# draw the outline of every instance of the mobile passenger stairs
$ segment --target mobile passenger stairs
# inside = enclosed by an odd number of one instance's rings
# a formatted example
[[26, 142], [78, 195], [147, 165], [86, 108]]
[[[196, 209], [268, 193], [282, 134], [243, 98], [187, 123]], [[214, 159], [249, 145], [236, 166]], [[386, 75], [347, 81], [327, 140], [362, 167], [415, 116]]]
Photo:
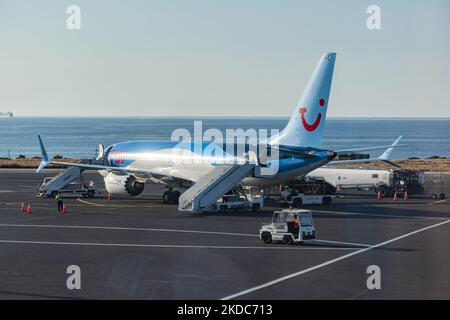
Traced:
[[247, 161], [242, 164], [226, 164], [218, 166], [205, 176], [199, 180], [179, 197], [178, 211], [199, 213], [202, 212], [223, 212], [229, 210], [251, 209], [255, 211], [263, 208], [263, 204], [264, 198], [262, 193], [257, 196], [253, 196], [250, 191], [246, 193], [240, 185], [242, 180], [251, 173], [254, 173], [256, 165]]
[[[80, 195], [84, 197], [91, 197], [95, 195], [95, 190], [92, 184], [86, 185], [85, 181], [82, 175], [83, 169], [76, 167], [69, 167], [53, 177], [47, 177], [39, 188], [38, 196], [42, 197], [45, 196], [54, 198], [58, 193], [70, 194], [75, 195]], [[93, 164], [97, 160], [89, 159], [84, 159], [79, 162], [81, 164]]]

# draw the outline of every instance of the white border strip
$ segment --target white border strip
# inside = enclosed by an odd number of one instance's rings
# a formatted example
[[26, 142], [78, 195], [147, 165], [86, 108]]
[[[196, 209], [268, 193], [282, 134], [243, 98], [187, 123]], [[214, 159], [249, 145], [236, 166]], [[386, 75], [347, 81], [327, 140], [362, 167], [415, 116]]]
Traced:
[[371, 250], [394, 242], [411, 236], [424, 231], [446, 224], [450, 222], [450, 220], [446, 220], [446, 221], [439, 223], [423, 228], [417, 230], [384, 242], [356, 251], [334, 259], [327, 261], [323, 263], [304, 270], [299, 271], [283, 277], [274, 280], [258, 286], [242, 291], [225, 297], [219, 300], [229, 300], [269, 287], [279, 283], [290, 279], [310, 272], [324, 267], [351, 257]]

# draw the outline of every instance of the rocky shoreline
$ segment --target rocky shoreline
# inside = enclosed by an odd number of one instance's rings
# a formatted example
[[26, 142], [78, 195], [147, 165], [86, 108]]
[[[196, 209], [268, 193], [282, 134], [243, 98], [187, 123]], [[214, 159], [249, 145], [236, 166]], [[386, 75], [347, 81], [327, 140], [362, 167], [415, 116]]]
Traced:
[[[450, 158], [441, 158], [437, 159], [416, 159], [396, 160], [390, 161], [398, 165], [403, 169], [415, 170], [427, 172], [450, 172]], [[362, 168], [369, 169], [386, 170], [395, 169], [395, 167], [385, 162], [377, 161], [377, 162], [357, 164], [339, 165], [335, 167], [342, 168]]]

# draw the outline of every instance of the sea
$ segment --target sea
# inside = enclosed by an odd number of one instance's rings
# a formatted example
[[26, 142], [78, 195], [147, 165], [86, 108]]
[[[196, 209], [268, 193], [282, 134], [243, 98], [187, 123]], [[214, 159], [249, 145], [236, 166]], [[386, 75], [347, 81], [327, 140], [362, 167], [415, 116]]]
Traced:
[[[15, 117], [13, 118], [0, 118], [0, 158], [15, 158], [21, 155], [31, 157], [40, 155], [37, 136], [41, 135], [50, 157], [58, 154], [65, 157], [82, 158], [90, 158], [96, 156], [99, 144], [109, 145], [119, 142], [141, 140], [170, 141], [172, 132], [177, 129], [187, 129], [193, 136], [194, 121], [202, 121], [202, 131], [212, 128], [221, 130], [224, 134], [226, 129], [281, 129], [286, 125], [288, 118], [181, 118], [129, 117]], [[399, 136], [404, 136], [401, 142], [408, 145], [397, 148], [392, 155], [392, 159], [406, 159], [411, 157], [424, 158], [433, 156], [450, 157], [450, 119], [389, 118], [328, 118], [325, 127], [323, 147], [332, 150], [337, 150], [382, 145], [389, 145]], [[381, 154], [382, 150], [367, 152], [373, 156]]]

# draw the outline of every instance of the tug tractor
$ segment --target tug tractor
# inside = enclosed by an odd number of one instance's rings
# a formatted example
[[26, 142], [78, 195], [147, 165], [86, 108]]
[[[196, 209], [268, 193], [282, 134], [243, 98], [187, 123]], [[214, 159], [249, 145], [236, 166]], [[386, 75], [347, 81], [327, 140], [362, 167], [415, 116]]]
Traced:
[[286, 244], [303, 243], [304, 240], [315, 239], [315, 230], [311, 210], [295, 209], [286, 209], [288, 210], [275, 211], [272, 219], [272, 223], [268, 224], [264, 224], [260, 230], [260, 238], [264, 243], [281, 242]]

